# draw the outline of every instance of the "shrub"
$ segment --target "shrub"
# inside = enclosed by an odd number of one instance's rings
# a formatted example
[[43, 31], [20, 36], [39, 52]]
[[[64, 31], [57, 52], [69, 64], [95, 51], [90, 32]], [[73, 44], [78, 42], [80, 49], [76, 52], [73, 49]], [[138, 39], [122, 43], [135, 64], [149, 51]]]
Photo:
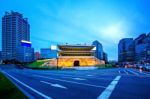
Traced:
[[96, 67], [101, 68], [112, 68], [113, 67], [112, 64], [98, 64], [100, 65], [96, 65]]

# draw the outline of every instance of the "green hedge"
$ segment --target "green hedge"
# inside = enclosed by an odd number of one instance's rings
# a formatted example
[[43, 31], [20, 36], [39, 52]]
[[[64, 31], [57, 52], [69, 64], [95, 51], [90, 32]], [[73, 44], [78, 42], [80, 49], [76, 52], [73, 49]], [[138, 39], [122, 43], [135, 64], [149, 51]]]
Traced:
[[112, 68], [114, 66], [111, 64], [99, 64], [101, 65], [96, 65], [96, 67], [101, 68]]
[[33, 69], [46, 70], [54, 70], [61, 69], [61, 67], [53, 66], [36, 66], [38, 67], [33, 66], [35, 67], [31, 67], [29, 68]]

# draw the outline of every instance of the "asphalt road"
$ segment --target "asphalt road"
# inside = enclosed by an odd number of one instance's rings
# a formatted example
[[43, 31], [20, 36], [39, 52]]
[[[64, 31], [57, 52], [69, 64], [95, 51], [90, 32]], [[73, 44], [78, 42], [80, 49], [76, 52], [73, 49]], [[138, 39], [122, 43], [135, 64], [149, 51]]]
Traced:
[[41, 99], [45, 98], [54, 99], [150, 99], [150, 73], [148, 72], [140, 72], [139, 70], [133, 69], [118, 68], [112, 69], [87, 70], [38, 70], [24, 69], [10, 68], [4, 66], [0, 66], [1, 70], [15, 85], [29, 97], [32, 98], [36, 98]]

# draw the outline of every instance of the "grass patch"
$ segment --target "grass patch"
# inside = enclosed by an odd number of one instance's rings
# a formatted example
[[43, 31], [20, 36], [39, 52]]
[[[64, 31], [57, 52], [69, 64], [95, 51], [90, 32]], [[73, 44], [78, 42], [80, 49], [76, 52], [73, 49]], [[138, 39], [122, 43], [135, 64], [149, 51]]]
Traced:
[[38, 61], [31, 63], [26, 66], [32, 69], [46, 70], [54, 70], [61, 69], [61, 67], [53, 66], [43, 66], [41, 65], [45, 63], [45, 61]]
[[29, 67], [41, 67], [42, 65], [43, 63], [44, 65], [44, 61], [38, 61], [28, 64]]
[[113, 68], [113, 65], [111, 64], [99, 64], [101, 65], [97, 65], [95, 66], [99, 68], [97, 69], [106, 68]]
[[12, 83], [1, 73], [0, 74], [0, 99], [28, 99], [16, 86]]

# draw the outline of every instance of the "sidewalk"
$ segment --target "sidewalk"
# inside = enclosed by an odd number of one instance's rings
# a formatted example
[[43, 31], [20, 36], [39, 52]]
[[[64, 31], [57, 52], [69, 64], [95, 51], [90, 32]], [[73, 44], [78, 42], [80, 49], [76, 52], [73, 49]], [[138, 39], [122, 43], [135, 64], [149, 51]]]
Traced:
[[84, 66], [82, 67], [69, 67], [68, 68], [66, 67], [62, 69], [68, 69], [81, 70], [94, 70], [98, 68], [94, 66]]

